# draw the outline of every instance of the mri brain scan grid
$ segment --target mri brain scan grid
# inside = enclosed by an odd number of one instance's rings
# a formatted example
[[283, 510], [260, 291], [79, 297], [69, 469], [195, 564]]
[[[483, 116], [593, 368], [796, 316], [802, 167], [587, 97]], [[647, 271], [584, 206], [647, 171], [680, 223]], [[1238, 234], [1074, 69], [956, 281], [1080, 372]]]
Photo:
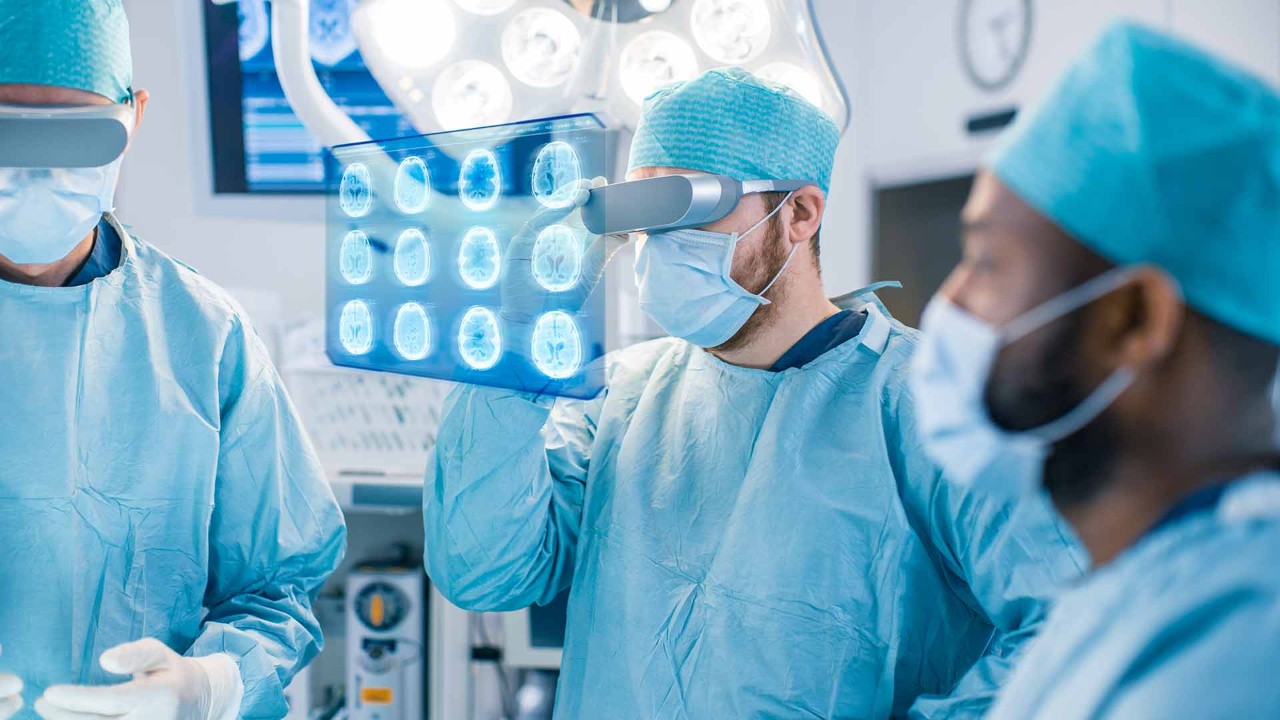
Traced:
[[[580, 180], [604, 174], [604, 128], [594, 116], [584, 115], [335, 148], [329, 171], [327, 305], [331, 310], [327, 349], [335, 364], [576, 397], [591, 397], [603, 386], [599, 360], [604, 352], [603, 292], [584, 297], [584, 268], [595, 238], [584, 229], [573, 206]], [[558, 213], [556, 223], [521, 233], [537, 213]]]

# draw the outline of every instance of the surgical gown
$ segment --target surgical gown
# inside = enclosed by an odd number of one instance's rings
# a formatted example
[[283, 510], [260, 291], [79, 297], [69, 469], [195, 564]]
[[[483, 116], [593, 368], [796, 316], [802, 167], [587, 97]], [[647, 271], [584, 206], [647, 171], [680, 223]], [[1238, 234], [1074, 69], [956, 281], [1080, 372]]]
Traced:
[[993, 710], [991, 720], [1166, 720], [1172, 718], [1258, 720], [1280, 718], [1280, 564], [1280, 474], [1253, 477], [1230, 488], [1216, 511], [1189, 516], [1150, 535], [1090, 577], [1086, 583], [1062, 596]]
[[683, 340], [661, 339], [620, 352], [609, 366], [607, 391], [596, 400], [552, 403], [505, 390], [462, 386], [451, 396], [428, 470], [424, 506], [429, 574], [445, 596], [464, 608], [500, 612], [548, 602], [570, 587], [567, 631], [555, 715], [568, 720], [783, 718], [980, 718], [1023, 641], [1032, 634], [1052, 593], [1082, 570], [1082, 555], [1044, 501], [1003, 505], [944, 482], [918, 445], [905, 375], [916, 335], [870, 304], [861, 333], [802, 367], [773, 372], [731, 366]]
[[0, 623], [0, 668], [26, 680], [24, 718], [36, 718], [30, 707], [51, 684], [120, 682], [127, 678], [106, 675], [97, 664], [100, 653], [120, 643], [149, 636], [191, 656], [227, 652], [238, 662], [245, 686], [242, 718], [280, 718], [287, 712], [281, 688], [322, 646], [311, 597], [338, 564], [346, 543], [342, 516], [264, 347], [234, 303], [215, 285], [114, 225], [122, 241], [122, 263], [111, 273], [78, 287], [45, 288], [0, 282]]

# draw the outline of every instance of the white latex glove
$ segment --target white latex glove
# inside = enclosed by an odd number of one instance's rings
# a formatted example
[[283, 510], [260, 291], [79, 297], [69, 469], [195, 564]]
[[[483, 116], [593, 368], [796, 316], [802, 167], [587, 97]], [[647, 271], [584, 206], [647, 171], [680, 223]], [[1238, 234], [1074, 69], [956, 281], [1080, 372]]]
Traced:
[[23, 683], [19, 677], [8, 673], [0, 673], [0, 720], [7, 720], [17, 713], [23, 706], [23, 700], [21, 694]]
[[133, 676], [132, 681], [110, 686], [61, 685], [48, 688], [35, 705], [36, 712], [46, 720], [232, 720], [239, 714], [244, 689], [238, 666], [230, 656], [223, 654], [194, 658], [182, 657], [156, 639], [147, 638], [117, 646], [103, 653], [99, 663], [108, 673]]

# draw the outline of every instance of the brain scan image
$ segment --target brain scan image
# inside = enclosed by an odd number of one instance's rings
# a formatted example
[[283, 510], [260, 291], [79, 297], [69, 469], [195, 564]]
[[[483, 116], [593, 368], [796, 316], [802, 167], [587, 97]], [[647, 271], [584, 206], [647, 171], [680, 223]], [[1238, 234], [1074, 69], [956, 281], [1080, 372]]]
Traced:
[[576, 184], [582, 177], [580, 160], [574, 148], [561, 140], [547, 144], [539, 152], [534, 163], [532, 173], [532, 192], [543, 206], [553, 208], [566, 208], [573, 204]]
[[491, 151], [482, 149], [473, 151], [467, 155], [462, 165], [459, 181], [459, 196], [465, 206], [474, 211], [484, 211], [493, 207], [499, 198], [501, 191], [501, 172], [497, 157]]
[[497, 318], [491, 310], [483, 307], [473, 307], [465, 313], [461, 322], [458, 335], [459, 352], [467, 365], [476, 370], [488, 370], [497, 364], [501, 356], [501, 334]]
[[237, 6], [239, 25], [238, 31], [239, 39], [239, 53], [241, 61], [249, 61], [265, 48], [270, 37], [270, 31], [265, 4], [265, 0], [242, 0]]
[[353, 285], [359, 285], [368, 282], [372, 275], [373, 265], [373, 253], [371, 244], [366, 234], [359, 230], [351, 230], [342, 240], [339, 251], [339, 266], [341, 275], [346, 282]]
[[430, 253], [428, 242], [423, 232], [415, 228], [409, 228], [400, 235], [395, 248], [393, 260], [394, 271], [401, 284], [410, 287], [422, 286], [429, 277], [431, 268]]
[[539, 285], [549, 292], [563, 292], [577, 286], [581, 276], [583, 255], [581, 239], [569, 228], [560, 224], [554, 224], [544, 229], [535, 241], [532, 257], [532, 273]]
[[356, 0], [310, 0], [310, 11], [309, 45], [312, 59], [321, 65], [334, 66], [352, 54], [357, 48], [357, 42], [350, 25], [350, 17], [356, 5]]
[[368, 305], [363, 300], [352, 300], [345, 304], [341, 311], [339, 321], [339, 338], [342, 345], [348, 353], [355, 355], [364, 355], [372, 348], [374, 333], [372, 314]]
[[402, 213], [412, 215], [422, 213], [429, 206], [431, 191], [429, 172], [425, 160], [416, 156], [410, 156], [400, 163], [396, 176], [394, 192], [395, 203]]
[[405, 360], [416, 361], [424, 358], [431, 352], [431, 331], [430, 322], [425, 309], [420, 304], [411, 302], [400, 307], [395, 318], [393, 332], [395, 349]]
[[484, 290], [493, 287], [498, 280], [501, 268], [501, 256], [497, 238], [490, 229], [482, 227], [475, 227], [468, 231], [461, 244], [458, 259], [460, 276], [469, 287], [478, 290]]
[[371, 175], [367, 167], [360, 163], [354, 163], [346, 168], [341, 179], [339, 191], [339, 203], [344, 213], [350, 217], [357, 218], [367, 215], [372, 207], [373, 199]]
[[571, 316], [563, 311], [552, 311], [541, 316], [535, 325], [532, 338], [532, 358], [536, 367], [543, 373], [553, 379], [564, 379], [572, 376], [579, 370], [582, 360], [582, 345], [578, 329]]

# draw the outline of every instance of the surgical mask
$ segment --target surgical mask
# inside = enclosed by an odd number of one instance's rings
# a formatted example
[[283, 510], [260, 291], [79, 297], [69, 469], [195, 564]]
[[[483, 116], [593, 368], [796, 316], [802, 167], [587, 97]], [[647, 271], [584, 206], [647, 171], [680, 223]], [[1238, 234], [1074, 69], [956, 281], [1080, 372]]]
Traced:
[[1036, 493], [1042, 485], [1044, 466], [1053, 445], [1092, 423], [1136, 380], [1133, 368], [1120, 368], [1093, 391], [1079, 406], [1047, 425], [1021, 432], [1004, 431], [991, 420], [984, 397], [994, 361], [1002, 348], [1123, 286], [1132, 277], [1128, 268], [1117, 268], [1056, 297], [998, 329], [961, 309], [943, 296], [933, 298], [922, 319], [922, 341], [913, 361], [911, 385], [918, 412], [918, 423], [925, 449], [950, 481], [995, 493], [1018, 496]]
[[104, 214], [112, 210], [122, 157], [105, 166], [89, 168], [28, 169], [22, 168], [0, 168], [0, 254], [15, 264], [48, 264], [64, 258], [84, 239]]
[[771, 303], [764, 296], [782, 275], [799, 245], [794, 246], [782, 268], [757, 295], [748, 291], [731, 278], [734, 253], [738, 243], [761, 227], [779, 211], [790, 197], [791, 192], [775, 210], [743, 233], [727, 234], [694, 229], [683, 229], [649, 235], [638, 242], [635, 265], [640, 307], [645, 313], [667, 333], [703, 348], [716, 347], [726, 342], [740, 331], [757, 308]]

